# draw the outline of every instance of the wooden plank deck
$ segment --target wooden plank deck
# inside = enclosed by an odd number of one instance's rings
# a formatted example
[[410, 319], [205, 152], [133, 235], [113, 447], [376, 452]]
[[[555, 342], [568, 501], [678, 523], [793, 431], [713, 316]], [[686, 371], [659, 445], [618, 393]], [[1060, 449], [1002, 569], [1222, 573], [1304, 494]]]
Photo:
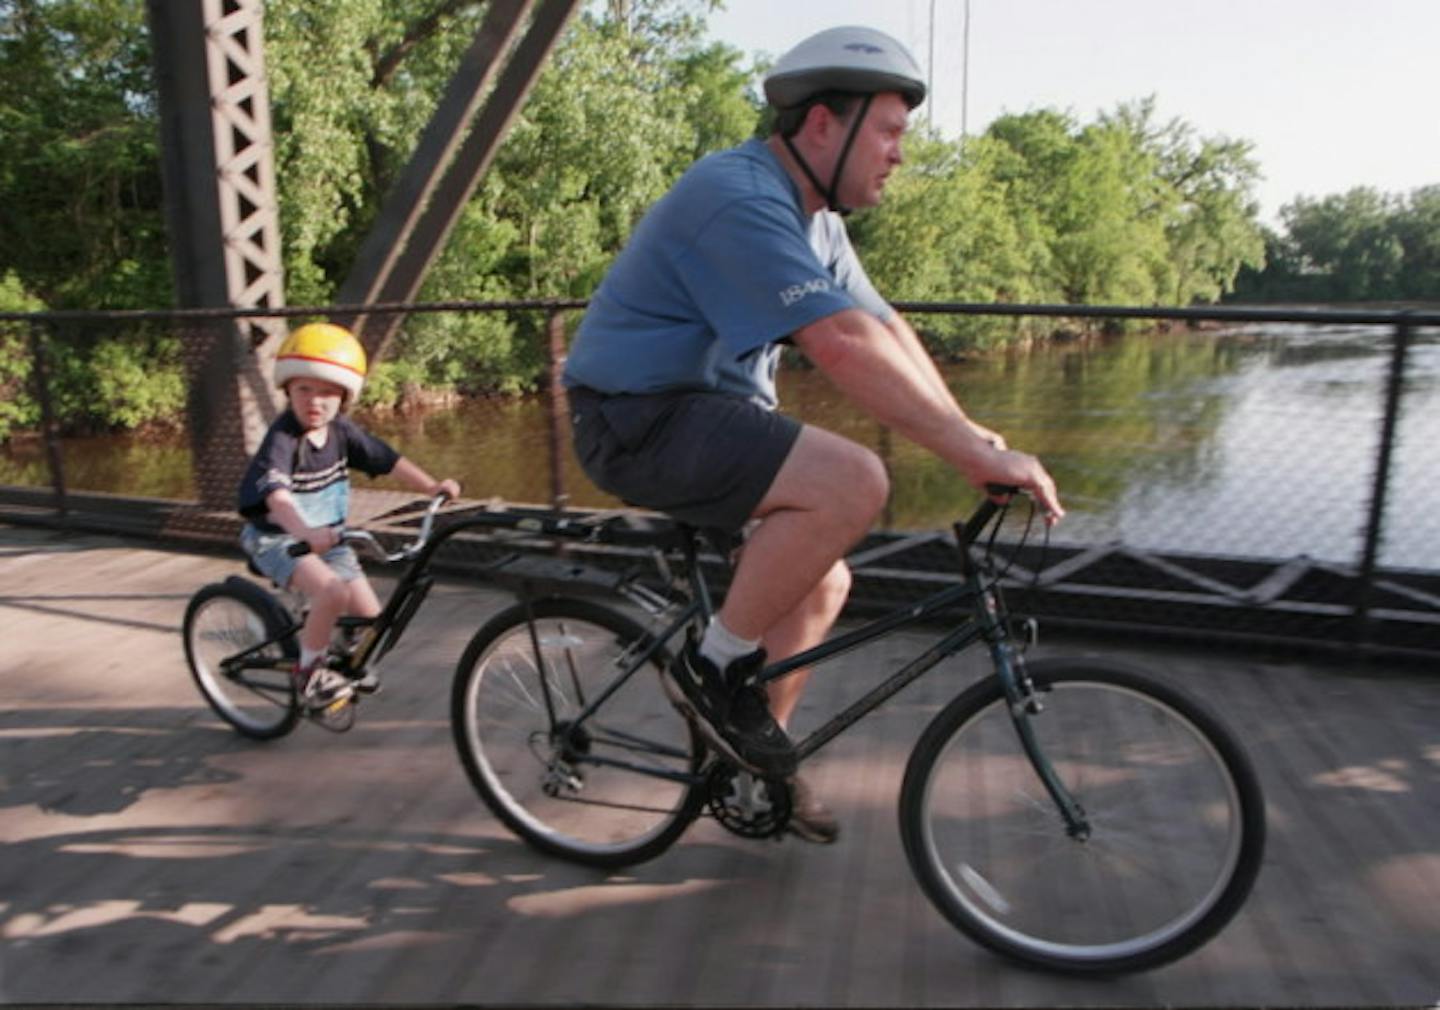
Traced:
[[[1379, 670], [1248, 655], [1074, 640], [1043, 643], [1041, 653], [1080, 649], [1135, 658], [1209, 699], [1247, 739], [1269, 799], [1271, 840], [1258, 886], [1243, 913], [1212, 944], [1176, 965], [1128, 978], [1083, 981], [1025, 970], [991, 956], [948, 927], [911, 881], [898, 836], [894, 805], [907, 752], [946, 691], [940, 677], [925, 678], [816, 756], [813, 782], [841, 816], [844, 834], [836, 846], [744, 841], [703, 820], [660, 860], [611, 876], [540, 857], [510, 836], [477, 801], [455, 757], [448, 724], [449, 678], [466, 640], [503, 598], [480, 587], [440, 586], [388, 663], [386, 691], [363, 707], [357, 728], [338, 737], [309, 726], [274, 744], [250, 744], [215, 720], [189, 682], [178, 633], [185, 602], [198, 586], [239, 570], [234, 557], [161, 551], [119, 540], [0, 525], [0, 1003], [398, 1003], [833, 1006], [1435, 1005], [1440, 992], [1440, 681], [1427, 669]], [[816, 719], [876, 677], [884, 658], [862, 652], [816, 682], [801, 718]]]

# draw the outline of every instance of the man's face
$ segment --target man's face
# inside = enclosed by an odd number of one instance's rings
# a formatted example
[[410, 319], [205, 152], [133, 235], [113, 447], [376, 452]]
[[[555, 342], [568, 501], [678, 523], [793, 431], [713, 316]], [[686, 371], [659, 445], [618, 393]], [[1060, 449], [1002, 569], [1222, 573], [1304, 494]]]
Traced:
[[[902, 163], [901, 142], [908, 126], [908, 108], [902, 97], [895, 93], [882, 93], [875, 96], [846, 159], [838, 195], [842, 205], [856, 209], [873, 206], [879, 203], [891, 172]], [[848, 119], [840, 130], [834, 157], [838, 157], [850, 124]], [[852, 115], [858, 114], [860, 106], [858, 102]]]

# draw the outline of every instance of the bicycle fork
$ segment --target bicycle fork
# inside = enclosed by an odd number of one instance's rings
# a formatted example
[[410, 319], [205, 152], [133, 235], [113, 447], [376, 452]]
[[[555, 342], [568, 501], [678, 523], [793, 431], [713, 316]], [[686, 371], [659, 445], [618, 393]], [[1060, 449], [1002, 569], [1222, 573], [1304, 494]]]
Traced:
[[[982, 591], [982, 624], [994, 667], [1004, 689], [1010, 718], [1029, 762], [1064, 821], [1067, 835], [1082, 843], [1090, 837], [1091, 826], [1086, 812], [1060, 779], [1038, 740], [1032, 720], [1044, 712], [1044, 705], [1026, 668], [1023, 653], [1012, 640], [997, 589]], [[1027, 629], [1033, 642], [1034, 629], [1033, 624]]]

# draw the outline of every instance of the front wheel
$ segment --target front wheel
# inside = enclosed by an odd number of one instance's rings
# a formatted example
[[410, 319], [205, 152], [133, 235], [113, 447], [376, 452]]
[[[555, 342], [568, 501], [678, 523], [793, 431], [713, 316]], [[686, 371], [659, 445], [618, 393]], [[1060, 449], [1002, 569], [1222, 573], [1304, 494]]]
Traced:
[[1072, 972], [1113, 973], [1146, 969], [1179, 958], [1213, 937], [1241, 907], [1258, 873], [1264, 845], [1265, 817], [1261, 789], [1244, 751], [1215, 716], [1191, 698], [1145, 675], [1104, 662], [1057, 660], [1029, 664], [1042, 712], [1027, 716], [1047, 762], [1086, 814], [1088, 833], [1070, 831], [1022, 747], [1000, 680], [988, 677], [949, 704], [928, 727], [908, 761], [900, 802], [901, 831], [908, 860], [928, 898], [954, 925], [988, 948], [1031, 965]]
[[191, 598], [182, 625], [186, 657], [195, 683], [215, 712], [244, 736], [265, 740], [282, 736], [294, 729], [300, 712], [287, 666], [299, 655], [294, 635], [285, 633], [294, 626], [289, 614], [271, 595], [249, 581], [234, 576], [224, 582], [205, 586]]
[[612, 609], [579, 599], [551, 599], [513, 606], [492, 619], [471, 641], [457, 670], [452, 695], [452, 725], [461, 760], [480, 797], [506, 826], [539, 850], [590, 866], [619, 867], [653, 858], [673, 843], [697, 815], [707, 792], [699, 770], [706, 752], [696, 730], [670, 703], [659, 679], [664, 650], [633, 670], [633, 657], [650, 640], [640, 625]]

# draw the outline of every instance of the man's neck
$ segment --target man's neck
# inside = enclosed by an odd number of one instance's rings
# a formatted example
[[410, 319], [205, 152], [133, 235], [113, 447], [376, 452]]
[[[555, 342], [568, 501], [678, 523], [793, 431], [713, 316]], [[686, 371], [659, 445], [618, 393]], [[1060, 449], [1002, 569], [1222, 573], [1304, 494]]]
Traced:
[[778, 133], [772, 133], [764, 142], [794, 182], [801, 197], [802, 209], [807, 216], [811, 216], [828, 206], [828, 201], [824, 194], [818, 191], [804, 171], [799, 165]]

